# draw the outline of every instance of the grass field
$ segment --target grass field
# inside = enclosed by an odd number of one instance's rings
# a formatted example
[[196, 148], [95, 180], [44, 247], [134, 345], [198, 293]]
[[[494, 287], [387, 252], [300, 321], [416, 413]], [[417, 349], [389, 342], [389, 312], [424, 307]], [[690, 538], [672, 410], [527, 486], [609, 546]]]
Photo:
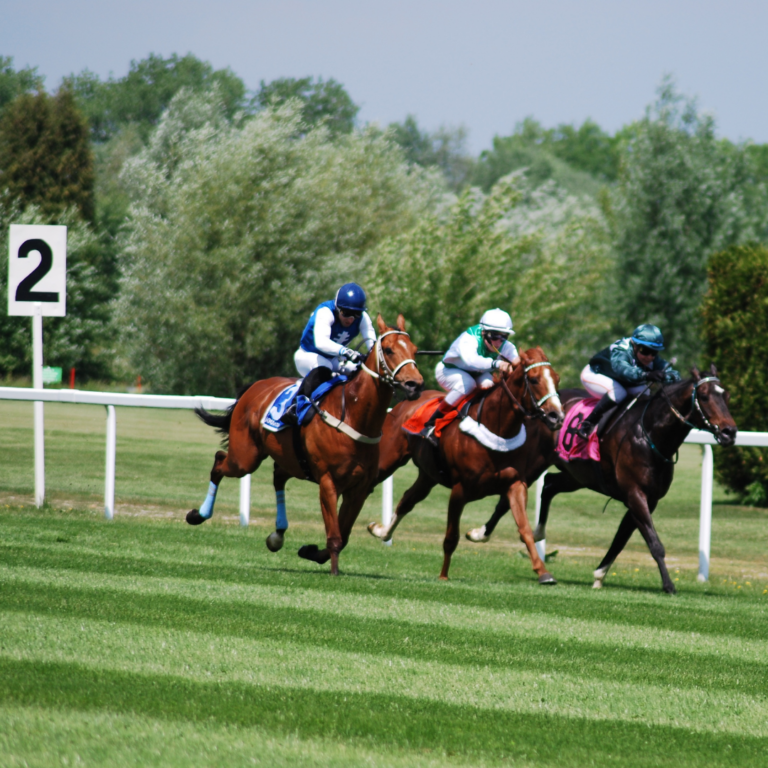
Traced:
[[[117, 515], [111, 524], [103, 520], [104, 408], [46, 405], [47, 508], [33, 509], [31, 404], [0, 404], [0, 766], [122, 765], [281, 765], [768, 766], [768, 563], [765, 512], [736, 506], [718, 490], [714, 511], [711, 582], [697, 584], [699, 448], [685, 447], [672, 491], [654, 515], [680, 595], [661, 595], [659, 574], [642, 542], [634, 538], [599, 592], [591, 590], [591, 573], [613, 536], [623, 510], [586, 491], [555, 499], [548, 531], [548, 550], [560, 550], [550, 566], [560, 585], [539, 588], [509, 518], [502, 521], [492, 542], [481, 546], [463, 541], [453, 558], [450, 583], [438, 583], [447, 496], [440, 488], [399, 527], [394, 547], [385, 547], [367, 535], [363, 526], [380, 515], [380, 494], [371, 497], [341, 558], [342, 577], [331, 579], [327, 569], [296, 558], [298, 545], [324, 541], [314, 485], [290, 481], [287, 492], [290, 527], [285, 550], [270, 555], [263, 542], [275, 516], [269, 465], [254, 476], [251, 527], [237, 526], [238, 483], [224, 480], [214, 521], [194, 529], [183, 523], [184, 512], [202, 501], [217, 440], [188, 413], [118, 409]], [[464, 530], [486, 520], [493, 501], [470, 505], [462, 521]], [[408, 467], [395, 477], [396, 499], [415, 475]]]

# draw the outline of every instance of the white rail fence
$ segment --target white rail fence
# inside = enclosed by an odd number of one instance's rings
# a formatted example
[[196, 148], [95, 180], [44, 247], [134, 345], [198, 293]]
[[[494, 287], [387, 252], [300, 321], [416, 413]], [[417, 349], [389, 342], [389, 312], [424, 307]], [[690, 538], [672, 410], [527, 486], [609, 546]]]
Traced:
[[[116, 406], [131, 407], [178, 409], [186, 410], [201, 407], [207, 410], [224, 410], [234, 403], [234, 399], [203, 396], [176, 396], [128, 394], [61, 389], [57, 390], [30, 388], [0, 387], [0, 400], [32, 401], [41, 412], [39, 426], [35, 431], [35, 499], [38, 506], [42, 505], [44, 498], [44, 461], [42, 408], [44, 402], [101, 405], [106, 407], [105, 517], [110, 520], [114, 517], [116, 445]], [[694, 429], [686, 439], [686, 443], [701, 444], [703, 449], [700, 508], [699, 553], [699, 581], [708, 581], [710, 564], [713, 480], [713, 456], [711, 446], [717, 443], [711, 434]], [[249, 525], [251, 479], [248, 475], [240, 480], [240, 521], [243, 526]], [[393, 501], [393, 480], [391, 476], [382, 485], [382, 523], [387, 526], [392, 519]], [[768, 432], [738, 432], [736, 446], [768, 447]], [[535, 521], [538, 525], [544, 480], [544, 474], [536, 484]], [[540, 556], [544, 557], [546, 541], [536, 543]]]

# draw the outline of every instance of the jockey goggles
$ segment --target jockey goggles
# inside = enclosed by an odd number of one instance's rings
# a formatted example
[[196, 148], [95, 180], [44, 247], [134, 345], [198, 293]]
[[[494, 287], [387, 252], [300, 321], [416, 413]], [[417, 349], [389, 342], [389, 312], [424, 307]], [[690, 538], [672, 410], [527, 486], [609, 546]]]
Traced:
[[494, 332], [485, 332], [488, 338], [493, 341], [503, 340], [507, 340], [509, 335], [508, 333]]
[[362, 311], [356, 310], [350, 310], [339, 307], [338, 310], [340, 316], [347, 318], [351, 317], [352, 318], [360, 318], [362, 315]]
[[637, 353], [646, 356], [656, 357], [659, 350], [654, 349], [644, 346], [637, 346]]

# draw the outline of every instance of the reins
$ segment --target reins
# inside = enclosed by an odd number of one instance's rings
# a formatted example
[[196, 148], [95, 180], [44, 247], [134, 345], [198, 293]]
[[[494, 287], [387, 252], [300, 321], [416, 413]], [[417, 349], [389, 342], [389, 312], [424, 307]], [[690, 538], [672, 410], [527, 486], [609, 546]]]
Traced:
[[[416, 364], [415, 359], [407, 359], [399, 363], [393, 371], [387, 363], [382, 351], [381, 340], [389, 335], [395, 334], [404, 335], [409, 338], [409, 334], [404, 331], [392, 329], [385, 332], [378, 337], [375, 344], [376, 348], [376, 371], [373, 371], [366, 366], [365, 362], [361, 363], [361, 368], [372, 377], [380, 380], [393, 389], [397, 387], [404, 389], [403, 385], [395, 379], [398, 372], [407, 364]], [[382, 373], [382, 367], [385, 369]]]
[[541, 361], [529, 365], [523, 368], [523, 376], [526, 392], [529, 395], [532, 406], [533, 413], [527, 410], [519, 400], [513, 394], [508, 385], [505, 377], [501, 377], [501, 385], [515, 407], [519, 409], [524, 418], [538, 418], [544, 420], [547, 415], [542, 406], [546, 401], [557, 394], [556, 392], [548, 393], [537, 401], [534, 399], [527, 373], [532, 369], [539, 367], [547, 366], [551, 367], [551, 363], [547, 361]]

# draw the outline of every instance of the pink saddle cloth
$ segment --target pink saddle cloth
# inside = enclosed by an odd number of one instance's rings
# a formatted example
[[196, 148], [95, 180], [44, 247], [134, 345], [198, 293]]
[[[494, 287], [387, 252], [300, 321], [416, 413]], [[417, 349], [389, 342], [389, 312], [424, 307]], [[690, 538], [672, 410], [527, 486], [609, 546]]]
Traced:
[[578, 402], [567, 414], [562, 428], [559, 433], [557, 449], [558, 455], [566, 462], [576, 459], [600, 461], [600, 456], [599, 440], [595, 429], [590, 435], [588, 441], [579, 436], [576, 431], [591, 412], [599, 401], [599, 398], [586, 398]]

